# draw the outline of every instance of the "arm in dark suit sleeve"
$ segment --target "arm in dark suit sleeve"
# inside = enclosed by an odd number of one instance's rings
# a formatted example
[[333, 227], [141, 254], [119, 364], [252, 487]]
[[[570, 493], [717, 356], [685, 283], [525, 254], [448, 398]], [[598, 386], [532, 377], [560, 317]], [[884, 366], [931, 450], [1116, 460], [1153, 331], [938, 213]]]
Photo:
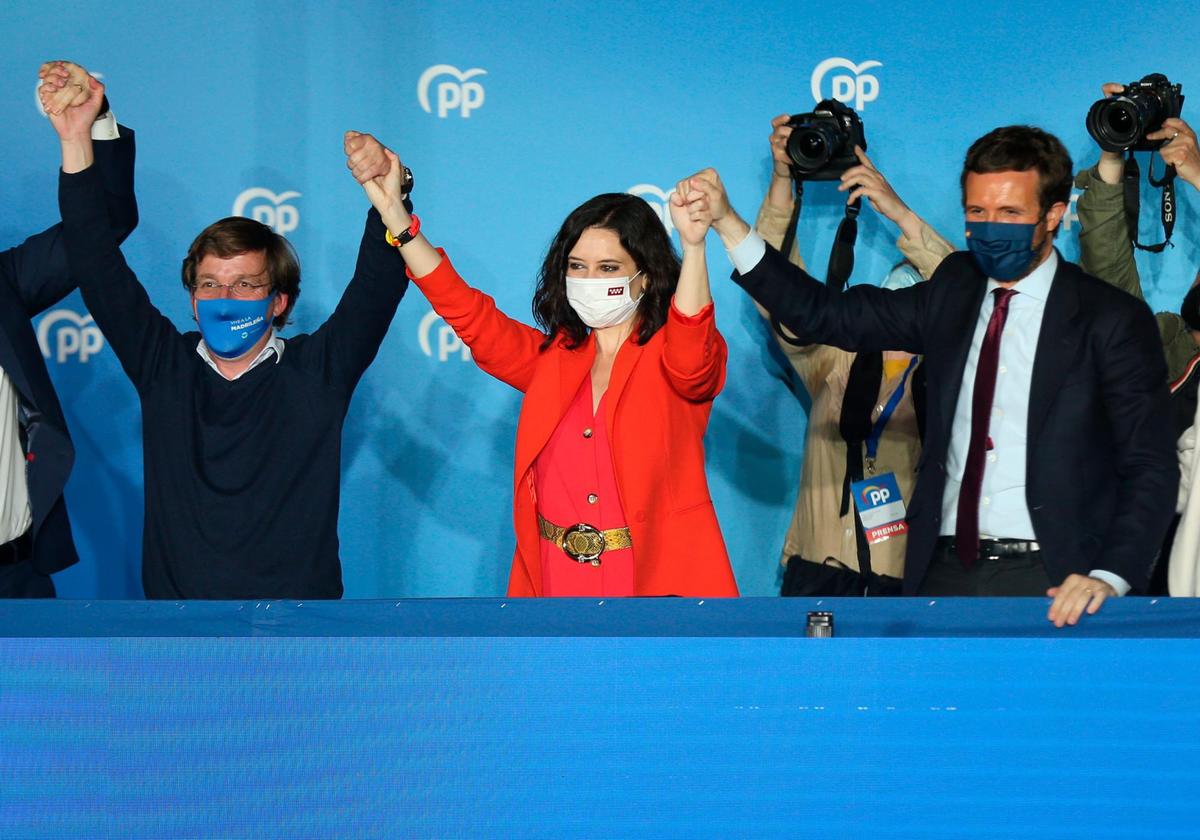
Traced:
[[1131, 318], [1128, 310], [1113, 313], [1112, 327], [1102, 344], [1100, 366], [1104, 403], [1113, 434], [1112, 454], [1097, 452], [1095, 458], [1112, 457], [1119, 480], [1115, 513], [1103, 541], [1102, 553], [1092, 567], [1120, 575], [1137, 591], [1145, 591], [1151, 568], [1174, 512], [1179, 479], [1163, 355], [1154, 317], [1144, 303], [1137, 303]]
[[[34, 316], [57, 303], [75, 288], [80, 278], [69, 269], [64, 242], [63, 226], [59, 223], [27, 240], [21, 245], [0, 254], [0, 273], [12, 283], [29, 316]], [[134, 131], [122, 126], [119, 139], [94, 141], [95, 167], [101, 179], [109, 215], [119, 242], [123, 241], [137, 225], [138, 213], [134, 190], [134, 168], [135, 148]]]
[[66, 255], [70, 270], [78, 279], [85, 303], [139, 393], [145, 393], [158, 375], [169, 368], [182, 347], [178, 331], [151, 303], [143, 287], [126, 263], [118, 245], [118, 236], [110, 221], [103, 180], [95, 165], [75, 174], [60, 173], [59, 199]]
[[354, 274], [332, 315], [310, 338], [306, 352], [314, 352], [330, 382], [348, 391], [352, 390], [375, 357], [409, 283], [404, 262], [397, 249], [385, 242], [385, 226], [378, 212], [373, 207], [368, 213]]
[[888, 291], [872, 286], [853, 286], [843, 292], [831, 290], [783, 257], [778, 251], [768, 245], [763, 257], [754, 268], [745, 274], [734, 273], [732, 278], [803, 343], [832, 345], [849, 351], [902, 350], [914, 353], [924, 353], [924, 329], [932, 284], [945, 269], [939, 269], [932, 281], [901, 290]]

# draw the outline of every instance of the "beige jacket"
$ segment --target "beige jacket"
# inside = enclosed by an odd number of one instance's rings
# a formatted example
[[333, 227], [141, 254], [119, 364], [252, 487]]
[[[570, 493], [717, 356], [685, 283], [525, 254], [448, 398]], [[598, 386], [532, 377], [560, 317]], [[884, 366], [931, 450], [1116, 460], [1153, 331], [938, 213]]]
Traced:
[[[826, 345], [795, 346], [774, 336], [812, 398], [797, 500], [781, 556], [784, 565], [793, 554], [820, 563], [830, 556], [853, 570], [858, 568], [853, 508], [844, 518], [840, 514], [846, 460], [844, 443], [838, 430], [848, 375], [856, 354]], [[921, 449], [911, 390], [907, 388], [881, 438], [876, 461], [876, 473], [894, 472], [906, 505], [915, 484], [915, 467]], [[926, 224], [919, 242], [902, 235], [897, 244], [902, 253], [926, 279], [954, 248]], [[901, 579], [906, 543], [904, 534], [871, 546], [872, 571]], [[771, 207], [764, 201], [755, 224], [758, 232], [773, 247], [780, 248], [790, 214]], [[883, 381], [872, 417], [876, 419], [901, 380], [899, 376]], [[793, 248], [790, 261], [803, 268], [798, 248]], [[759, 306], [760, 315], [768, 314]]]

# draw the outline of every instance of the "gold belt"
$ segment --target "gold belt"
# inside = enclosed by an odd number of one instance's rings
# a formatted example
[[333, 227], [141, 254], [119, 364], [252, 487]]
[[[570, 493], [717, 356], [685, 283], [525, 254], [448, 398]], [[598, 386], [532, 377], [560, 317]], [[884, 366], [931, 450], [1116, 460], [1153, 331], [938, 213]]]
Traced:
[[585, 523], [580, 523], [564, 528], [550, 522], [539, 514], [538, 520], [541, 537], [560, 547], [567, 556], [579, 563], [591, 563], [594, 567], [601, 564], [600, 557], [605, 550], [616, 550], [632, 547], [632, 541], [628, 527], [602, 531]]

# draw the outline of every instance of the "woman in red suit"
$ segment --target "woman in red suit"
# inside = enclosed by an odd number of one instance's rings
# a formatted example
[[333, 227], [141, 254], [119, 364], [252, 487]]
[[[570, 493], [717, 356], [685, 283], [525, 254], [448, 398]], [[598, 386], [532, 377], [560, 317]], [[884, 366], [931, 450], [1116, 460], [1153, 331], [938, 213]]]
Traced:
[[400, 161], [389, 150], [390, 172], [363, 184], [408, 264], [410, 275], [437, 312], [467, 344], [478, 367], [524, 393], [517, 434], [514, 480], [514, 522], [517, 543], [508, 586], [509, 596], [629, 596], [636, 595], [737, 596], [737, 588], [706, 483], [702, 441], [714, 399], [724, 383], [727, 348], [715, 325], [705, 261], [703, 195], [680, 185], [696, 204], [685, 206], [679, 190], [671, 203], [672, 217], [684, 245], [682, 266], [660, 221], [641, 198], [623, 194], [599, 195], [570, 213], [548, 250], [533, 301], [538, 330], [503, 315], [489, 296], [465, 284], [445, 254], [433, 248], [420, 232], [420, 222], [402, 206]]

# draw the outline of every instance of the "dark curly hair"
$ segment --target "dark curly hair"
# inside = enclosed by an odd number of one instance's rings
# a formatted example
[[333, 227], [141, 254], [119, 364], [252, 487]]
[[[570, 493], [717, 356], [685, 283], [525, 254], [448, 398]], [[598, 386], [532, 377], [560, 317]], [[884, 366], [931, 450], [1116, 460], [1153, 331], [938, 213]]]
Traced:
[[678, 283], [681, 263], [661, 220], [642, 198], [622, 193], [605, 193], [588, 200], [570, 213], [548, 248], [541, 268], [533, 301], [534, 320], [548, 335], [541, 349], [546, 349], [559, 337], [568, 349], [576, 349], [586, 340], [589, 330], [568, 303], [565, 280], [568, 257], [584, 230], [595, 227], [610, 230], [616, 233], [622, 246], [632, 257], [645, 279], [644, 291], [638, 303], [636, 341], [644, 345], [665, 324], [671, 299]]

